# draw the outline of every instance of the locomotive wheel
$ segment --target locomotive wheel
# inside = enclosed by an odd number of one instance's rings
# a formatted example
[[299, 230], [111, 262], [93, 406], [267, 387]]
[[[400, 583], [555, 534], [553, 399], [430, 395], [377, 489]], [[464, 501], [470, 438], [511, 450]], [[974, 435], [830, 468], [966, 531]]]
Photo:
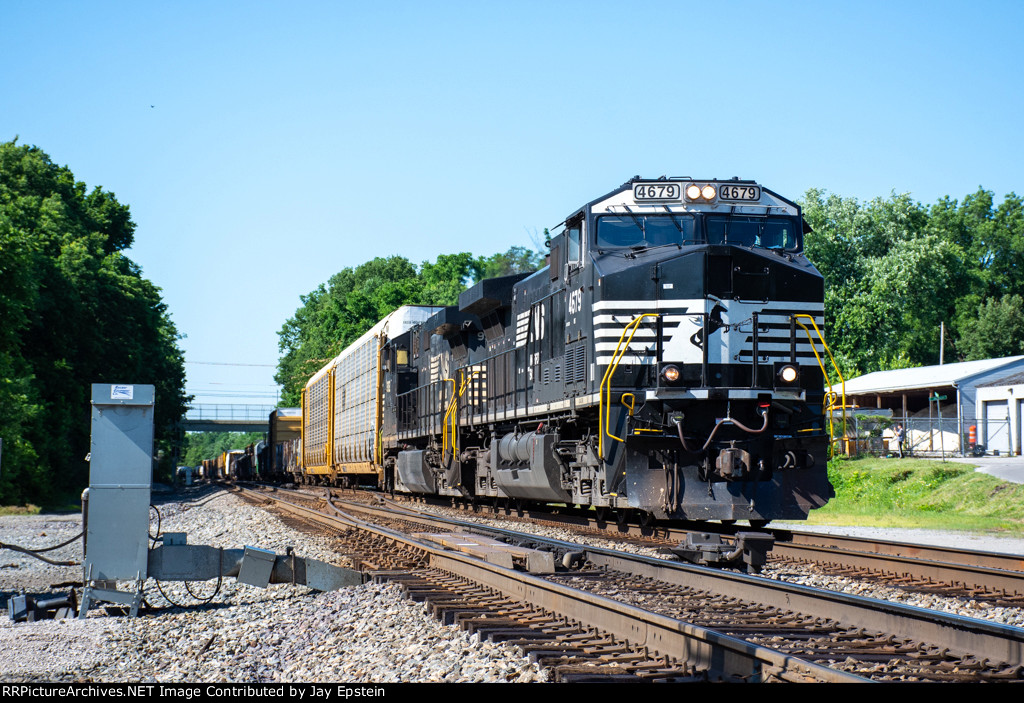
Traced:
[[597, 521], [602, 523], [607, 522], [609, 515], [609, 510], [607, 506], [596, 506], [595, 509], [595, 517]]
[[630, 520], [631, 514], [631, 510], [627, 508], [625, 509], [618, 509], [616, 513], [616, 522], [620, 528], [625, 528], [628, 524]]
[[639, 516], [639, 523], [641, 527], [647, 528], [651, 527], [654, 523], [655, 519], [654, 514], [648, 511], [640, 511]]
[[767, 526], [771, 521], [764, 519], [759, 520], [749, 520], [750, 526], [755, 529], [761, 529]]

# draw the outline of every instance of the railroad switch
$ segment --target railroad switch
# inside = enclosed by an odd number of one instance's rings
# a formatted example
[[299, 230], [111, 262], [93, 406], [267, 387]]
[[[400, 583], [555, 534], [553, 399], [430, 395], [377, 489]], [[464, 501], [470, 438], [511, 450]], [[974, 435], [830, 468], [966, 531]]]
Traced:
[[532, 573], [546, 574], [555, 572], [554, 556], [551, 552], [532, 549], [508, 544], [488, 537], [459, 532], [453, 533], [414, 533], [417, 538], [424, 539], [452, 550], [462, 552], [496, 565], [511, 569], [515, 568]]
[[688, 533], [686, 541], [675, 547], [661, 549], [662, 553], [672, 554], [682, 560], [701, 565], [720, 568], [743, 568], [749, 573], [759, 573], [767, 560], [767, 553], [773, 549], [775, 538], [771, 534], [759, 532], [739, 532], [734, 535], [732, 543], [724, 543], [720, 534], [712, 533]]

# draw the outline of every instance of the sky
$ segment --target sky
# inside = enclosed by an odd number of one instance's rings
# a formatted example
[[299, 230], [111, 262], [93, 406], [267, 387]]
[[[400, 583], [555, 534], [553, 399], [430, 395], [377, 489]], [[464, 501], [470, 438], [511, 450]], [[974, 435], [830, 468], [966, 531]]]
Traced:
[[112, 192], [130, 208], [137, 230], [128, 255], [161, 290], [185, 352], [188, 391], [201, 403], [275, 404], [278, 332], [306, 295], [341, 270], [380, 256], [402, 255], [417, 264], [460, 250], [485, 255], [535, 243], [541, 231], [635, 175], [752, 179], [793, 200], [813, 187], [862, 201], [902, 192], [927, 205], [946, 195], [959, 200], [983, 186], [997, 197], [1024, 192], [1024, 1], [956, 2], [643, 2], [563, 1], [217, 2], [140, 2], [1, 0], [0, 140], [38, 146], [87, 185]]

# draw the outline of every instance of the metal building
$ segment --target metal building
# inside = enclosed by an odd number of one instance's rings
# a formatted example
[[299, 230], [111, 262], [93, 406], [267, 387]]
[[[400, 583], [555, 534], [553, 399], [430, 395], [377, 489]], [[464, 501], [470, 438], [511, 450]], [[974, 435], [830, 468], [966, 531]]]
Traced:
[[[907, 428], [909, 444], [919, 453], [967, 454], [970, 450], [970, 427], [975, 427], [975, 441], [984, 447], [986, 452], [1017, 453], [1021, 451], [1019, 424], [1022, 411], [1020, 403], [1014, 404], [1011, 400], [1012, 381], [1007, 387], [1006, 378], [1024, 374], [1024, 356], [1009, 357], [870, 373], [847, 381], [845, 385], [847, 404], [860, 408], [874, 408], [891, 412], [894, 424], [899, 421]], [[1018, 423], [1016, 434], [1010, 431], [1014, 417]], [[1024, 390], [1014, 390], [1018, 397], [1024, 396]]]
[[1024, 433], [1024, 372], [1018, 372], [977, 386], [977, 405], [980, 410], [978, 428], [979, 439], [990, 453], [1014, 454], [1021, 455], [1024, 451], [1021, 440]]

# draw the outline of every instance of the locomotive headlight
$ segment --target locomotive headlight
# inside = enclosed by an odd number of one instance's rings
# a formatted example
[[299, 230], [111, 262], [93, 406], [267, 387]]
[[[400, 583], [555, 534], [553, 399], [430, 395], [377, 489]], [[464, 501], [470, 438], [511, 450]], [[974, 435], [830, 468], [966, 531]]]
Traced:
[[701, 187], [694, 183], [692, 183], [687, 186], [686, 191], [686, 195], [690, 200], [694, 200], [698, 199], [701, 195]]
[[795, 387], [799, 385], [800, 381], [800, 371], [798, 365], [791, 363], [777, 363], [775, 369], [776, 387]]
[[701, 190], [701, 195], [704, 199], [709, 200], [714, 199], [716, 195], [716, 191], [715, 187], [709, 184], [704, 186]]
[[668, 383], [674, 383], [679, 380], [681, 374], [679, 368], [673, 365], [668, 365], [662, 369], [662, 376]]

